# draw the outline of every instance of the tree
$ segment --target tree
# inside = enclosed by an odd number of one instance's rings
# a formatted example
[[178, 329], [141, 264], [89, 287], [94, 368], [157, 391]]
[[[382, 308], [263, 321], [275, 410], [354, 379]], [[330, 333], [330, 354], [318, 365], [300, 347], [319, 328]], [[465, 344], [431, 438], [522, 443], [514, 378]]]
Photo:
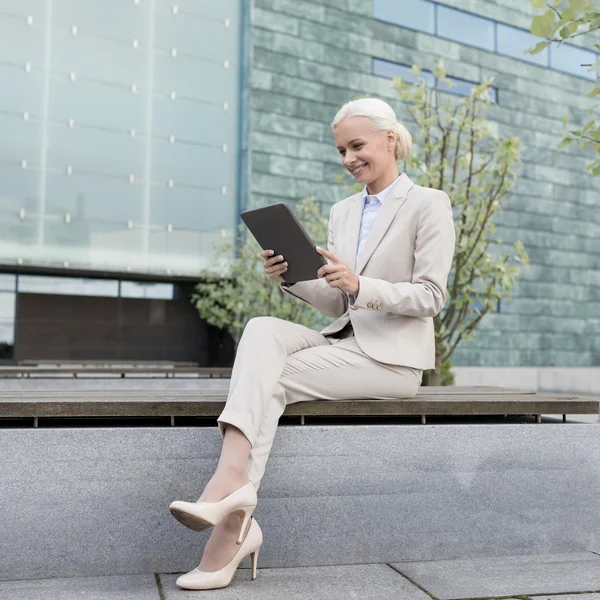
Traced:
[[[254, 317], [267, 315], [281, 318], [313, 328], [325, 325], [323, 316], [317, 310], [289, 295], [282, 292], [264, 273], [263, 260], [260, 255], [261, 249], [252, 236], [247, 233], [244, 226], [240, 226], [236, 243], [225, 243], [215, 248], [215, 263], [220, 265], [222, 271], [204, 270], [202, 274], [202, 281], [196, 285], [191, 301], [196, 307], [201, 318], [209, 324], [228, 331], [232, 336], [236, 347], [248, 320]], [[327, 230], [329, 211], [313, 198], [307, 198], [298, 202], [293, 210], [306, 229], [312, 240], [318, 245], [327, 246]]]
[[[592, 0], [556, 0], [549, 2], [542, 0], [532, 0], [532, 6], [536, 9], [544, 9], [543, 13], [535, 16], [532, 21], [531, 28], [532, 35], [544, 39], [526, 52], [535, 55], [554, 43], [559, 47], [564, 41], [584, 35], [589, 35], [596, 31], [600, 31], [600, 4]], [[558, 148], [562, 148], [575, 141], [582, 150], [590, 148], [599, 155], [599, 157], [586, 166], [595, 176], [600, 174], [600, 125], [594, 118], [590, 119], [581, 128], [569, 129], [567, 116], [563, 117], [564, 131], [563, 140], [559, 143]], [[592, 98], [600, 97], [600, 78], [596, 77], [595, 87], [587, 94]], [[589, 71], [596, 71], [600, 69], [600, 60], [596, 60], [591, 64], [582, 66], [587, 66]], [[590, 112], [597, 110], [598, 104], [589, 108]], [[600, 52], [600, 44], [594, 44], [595, 49]]]
[[[491, 77], [473, 88], [470, 96], [462, 97], [440, 94], [440, 88], [450, 88], [454, 85], [447, 77], [441, 60], [434, 72], [438, 82], [430, 88], [421, 76], [411, 85], [402, 78], [394, 78], [394, 84], [405, 107], [416, 127], [415, 148], [412, 156], [405, 162], [404, 169], [421, 185], [444, 190], [448, 193], [454, 209], [456, 233], [456, 247], [448, 285], [446, 307], [434, 318], [436, 342], [436, 367], [424, 373], [424, 384], [435, 385], [451, 383], [450, 358], [461, 341], [473, 338], [475, 329], [487, 313], [496, 307], [501, 297], [509, 296], [522, 266], [529, 262], [521, 242], [516, 242], [509, 252], [502, 251], [494, 222], [506, 200], [508, 192], [514, 187], [520, 162], [519, 151], [520, 141], [518, 137], [494, 135], [492, 124], [483, 117], [491, 103], [490, 97]], [[413, 65], [413, 70], [418, 76], [421, 68]]]

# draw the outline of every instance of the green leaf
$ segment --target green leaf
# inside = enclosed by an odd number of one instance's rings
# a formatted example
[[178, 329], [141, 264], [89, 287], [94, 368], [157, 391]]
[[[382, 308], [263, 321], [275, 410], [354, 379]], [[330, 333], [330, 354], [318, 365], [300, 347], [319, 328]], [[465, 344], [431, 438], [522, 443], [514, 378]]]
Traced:
[[554, 33], [554, 27], [555, 13], [551, 10], [547, 10], [544, 14], [534, 17], [531, 26], [531, 33], [537, 37], [546, 38], [552, 37]]
[[585, 133], [591, 128], [595, 125], [595, 120], [591, 120], [586, 123], [581, 131], [583, 132], [581, 133]]
[[538, 43], [532, 48], [526, 50], [526, 53], [532, 55], [536, 54], [540, 52], [549, 46], [551, 42], [550, 40], [546, 40]]
[[577, 32], [579, 26], [577, 22], [573, 21], [566, 26], [561, 29], [560, 29], [559, 33], [560, 37], [564, 39], [568, 38], [572, 35]]
[[531, 0], [532, 7], [535, 9], [541, 9], [545, 8], [545, 0]]
[[579, 13], [580, 13], [584, 11], [588, 8], [590, 3], [589, 0], [569, 0], [569, 7], [575, 11]]

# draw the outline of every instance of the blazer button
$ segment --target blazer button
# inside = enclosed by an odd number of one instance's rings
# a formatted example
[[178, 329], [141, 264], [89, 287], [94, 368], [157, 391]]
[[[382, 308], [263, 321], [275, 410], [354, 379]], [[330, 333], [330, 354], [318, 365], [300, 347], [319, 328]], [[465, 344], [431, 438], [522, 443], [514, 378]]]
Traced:
[[379, 310], [383, 307], [381, 305], [377, 305], [377, 310]]
[[371, 302], [368, 302], [367, 305], [368, 308], [373, 308], [373, 306]]

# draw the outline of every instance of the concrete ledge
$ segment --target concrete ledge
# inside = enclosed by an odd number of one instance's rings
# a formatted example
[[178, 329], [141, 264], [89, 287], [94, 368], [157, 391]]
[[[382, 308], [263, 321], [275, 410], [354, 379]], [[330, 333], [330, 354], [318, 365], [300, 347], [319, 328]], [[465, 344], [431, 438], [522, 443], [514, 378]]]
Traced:
[[518, 389], [536, 392], [561, 392], [575, 394], [600, 394], [600, 367], [481, 367], [457, 366], [452, 369], [455, 375], [456, 384], [460, 386], [511, 386]]
[[[441, 425], [281, 426], [277, 432], [255, 514], [266, 534], [260, 557], [262, 567], [311, 566], [595, 551], [600, 553], [600, 438], [597, 424], [547, 424], [543, 426], [507, 424], [503, 425]], [[210, 532], [193, 533], [174, 520], [167, 509], [172, 499], [196, 500], [216, 466], [221, 442], [216, 428], [0, 429], [0, 513], [2, 517], [0, 579], [7, 579], [186, 571], [196, 566]]]

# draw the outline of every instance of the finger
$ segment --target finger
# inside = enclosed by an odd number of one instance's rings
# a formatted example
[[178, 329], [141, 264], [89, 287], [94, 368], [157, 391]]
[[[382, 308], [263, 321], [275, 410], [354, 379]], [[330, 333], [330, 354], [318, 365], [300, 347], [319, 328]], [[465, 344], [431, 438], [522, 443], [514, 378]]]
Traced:
[[330, 283], [338, 281], [344, 278], [344, 276], [343, 272], [339, 271], [335, 271], [326, 275], [326, 280]]
[[317, 273], [319, 277], [322, 277], [329, 273], [331, 273], [344, 270], [347, 267], [342, 263], [329, 263], [331, 264], [324, 265], [319, 269]]
[[282, 281], [283, 279], [283, 273], [276, 273], [268, 275], [269, 279], [273, 280]]
[[264, 270], [269, 274], [278, 273], [286, 271], [288, 267], [288, 262], [284, 262], [277, 265], [270, 267], [268, 267]]
[[265, 266], [269, 267], [273, 265], [277, 264], [284, 260], [282, 255], [279, 255], [274, 257], [270, 258], [265, 261]]
[[270, 249], [264, 249], [260, 254], [261, 257], [263, 258], [267, 258], [273, 255], [274, 253], [274, 251]]
[[330, 260], [335, 263], [337, 263], [341, 262], [339, 258], [335, 255], [329, 251], [324, 248], [317, 246], [316, 251]]

